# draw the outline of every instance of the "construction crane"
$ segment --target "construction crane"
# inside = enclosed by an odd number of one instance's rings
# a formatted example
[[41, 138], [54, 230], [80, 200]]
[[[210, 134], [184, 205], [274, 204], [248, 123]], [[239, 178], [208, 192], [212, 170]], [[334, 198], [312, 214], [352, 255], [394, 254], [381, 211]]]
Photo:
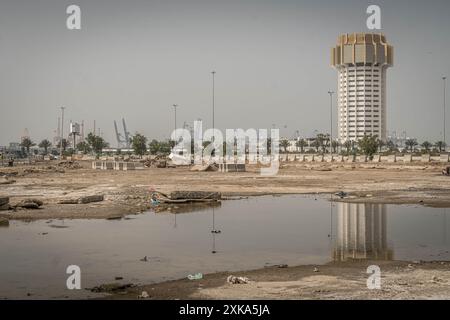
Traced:
[[120, 148], [124, 148], [129, 149], [130, 147], [130, 134], [127, 130], [126, 123], [124, 118], [122, 118], [122, 122], [124, 134], [119, 133], [117, 123], [114, 119], [114, 125], [117, 143], [117, 147]]

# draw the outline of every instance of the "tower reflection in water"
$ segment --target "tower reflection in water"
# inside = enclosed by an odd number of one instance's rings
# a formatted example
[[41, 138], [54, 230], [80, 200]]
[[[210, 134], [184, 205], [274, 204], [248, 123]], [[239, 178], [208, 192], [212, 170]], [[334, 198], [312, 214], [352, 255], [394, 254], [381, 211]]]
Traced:
[[386, 205], [382, 204], [361, 204], [337, 202], [337, 232], [334, 250], [334, 261], [363, 260], [393, 260], [393, 250], [389, 248], [387, 240], [387, 222]]

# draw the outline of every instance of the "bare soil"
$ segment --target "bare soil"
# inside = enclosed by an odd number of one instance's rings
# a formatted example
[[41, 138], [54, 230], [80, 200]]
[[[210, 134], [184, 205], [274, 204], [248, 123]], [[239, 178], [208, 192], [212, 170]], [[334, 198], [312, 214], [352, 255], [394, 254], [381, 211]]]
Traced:
[[[337, 201], [390, 203], [395, 204], [418, 204], [437, 207], [450, 207], [450, 178], [441, 174], [444, 165], [439, 163], [419, 164], [372, 164], [284, 163], [275, 177], [260, 176], [259, 166], [247, 166], [247, 173], [192, 172], [188, 167], [168, 168], [151, 168], [134, 171], [103, 171], [90, 169], [90, 163], [79, 162], [81, 168], [56, 166], [51, 163], [46, 164], [0, 169], [0, 175], [16, 181], [9, 184], [0, 184], [0, 195], [9, 197], [12, 206], [25, 199], [34, 198], [42, 200], [44, 204], [39, 210], [18, 210], [0, 211], [0, 215], [11, 219], [114, 218], [130, 214], [137, 214], [151, 208], [149, 202], [150, 188], [166, 193], [177, 190], [186, 191], [220, 191], [224, 197], [276, 194], [331, 194], [341, 191], [348, 193], [346, 199], [333, 198]], [[151, 299], [371, 299], [450, 299], [450, 262], [423, 263], [399, 262], [362, 261], [318, 266], [319, 272], [313, 272], [315, 266], [303, 266], [284, 268], [275, 267], [245, 272], [209, 274], [197, 282], [185, 279], [126, 289], [109, 297], [116, 299], [134, 299], [145, 290], [149, 293]], [[368, 290], [366, 284], [367, 276], [366, 269], [369, 264], [380, 265], [382, 272], [382, 290]], [[62, 200], [100, 194], [104, 195], [105, 201], [86, 204], [58, 204]], [[252, 282], [246, 284], [232, 285], [226, 283], [226, 277], [231, 274], [248, 277]]]
[[[450, 177], [441, 175], [443, 165], [438, 163], [422, 164], [369, 164], [289, 163], [283, 164], [277, 175], [272, 177], [260, 176], [259, 166], [247, 166], [247, 172], [237, 173], [203, 172], [190, 171], [188, 167], [168, 168], [151, 168], [133, 171], [106, 171], [90, 169], [90, 162], [79, 162], [82, 168], [74, 169], [57, 167], [47, 164], [0, 169], [0, 174], [15, 180], [14, 183], [0, 185], [0, 196], [8, 196], [12, 206], [26, 198], [37, 198], [45, 203], [39, 210], [0, 211], [0, 215], [6, 215], [11, 219], [87, 218], [105, 218], [142, 212], [149, 209], [150, 188], [166, 193], [177, 190], [218, 191], [224, 196], [241, 196], [275, 194], [295, 194], [348, 192], [349, 196], [342, 200], [353, 202], [413, 203], [442, 207], [450, 207]], [[103, 202], [84, 204], [57, 204], [61, 200], [74, 198], [102, 193], [105, 197]]]
[[[145, 290], [149, 295], [148, 299], [218, 299], [222, 300], [233, 299], [324, 299], [328, 300], [343, 299], [450, 299], [450, 262], [417, 262], [355, 261], [356, 262], [335, 263], [319, 266], [308, 265], [284, 268], [273, 267], [243, 272], [224, 272], [206, 275], [202, 280], [191, 280], [185, 279], [131, 288], [106, 297], [110, 299], [137, 299]], [[381, 289], [369, 289], [367, 285], [368, 275], [367, 270], [368, 265], [378, 265], [381, 270]], [[247, 277], [250, 281], [245, 284], [228, 284], [226, 278], [231, 275]]]

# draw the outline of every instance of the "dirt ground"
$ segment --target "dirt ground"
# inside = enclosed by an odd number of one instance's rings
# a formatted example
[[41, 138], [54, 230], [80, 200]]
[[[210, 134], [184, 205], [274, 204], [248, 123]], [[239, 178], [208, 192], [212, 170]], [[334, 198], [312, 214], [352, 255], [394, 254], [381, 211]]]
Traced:
[[[418, 203], [431, 206], [450, 206], [450, 178], [440, 175], [443, 165], [438, 163], [405, 165], [401, 164], [362, 164], [294, 163], [284, 164], [277, 175], [272, 177], [261, 176], [258, 166], [248, 166], [247, 172], [237, 173], [203, 172], [190, 171], [188, 167], [168, 168], [150, 168], [134, 171], [106, 171], [90, 169], [90, 162], [78, 162], [82, 168], [60, 168], [50, 162], [42, 165], [7, 168], [0, 168], [0, 175], [16, 182], [9, 184], [0, 184], [0, 196], [10, 197], [10, 202], [13, 206], [23, 199], [36, 198], [43, 201], [44, 205], [38, 210], [1, 211], [0, 215], [6, 215], [10, 219], [88, 218], [105, 218], [138, 213], [149, 209], [150, 188], [166, 193], [176, 190], [219, 191], [225, 196], [238, 196], [276, 194], [333, 193], [344, 190], [350, 195], [343, 200], [353, 202]], [[85, 204], [57, 204], [60, 200], [77, 198], [82, 196], [104, 194], [105, 200], [101, 202]]]
[[[144, 291], [148, 293], [148, 299], [218, 299], [222, 300], [233, 299], [324, 299], [328, 300], [341, 299], [450, 299], [450, 262], [418, 262], [354, 261], [356, 262], [333, 263], [321, 266], [308, 265], [283, 268], [273, 267], [250, 271], [230, 273], [224, 272], [206, 275], [202, 280], [191, 280], [185, 279], [131, 288], [109, 295], [107, 299], [137, 299]], [[381, 272], [381, 289], [368, 289], [367, 282], [369, 275], [366, 268], [370, 265], [379, 265]], [[229, 274], [237, 276], [247, 277], [250, 281], [245, 284], [229, 284], [226, 280]]]
[[[258, 166], [247, 166], [247, 173], [193, 172], [188, 167], [168, 168], [151, 168], [134, 171], [104, 171], [90, 169], [90, 163], [79, 162], [76, 167], [56, 165], [52, 162], [40, 165], [8, 168], [0, 168], [0, 178], [8, 184], [0, 183], [0, 197], [9, 197], [12, 206], [25, 199], [34, 198], [44, 201], [42, 207], [36, 210], [21, 209], [0, 211], [0, 215], [10, 219], [111, 218], [140, 213], [151, 208], [149, 203], [150, 189], [168, 193], [175, 190], [220, 191], [224, 197], [275, 194], [303, 194], [347, 192], [348, 196], [344, 199], [334, 196], [335, 201], [392, 203], [397, 204], [418, 204], [437, 207], [450, 207], [450, 178], [441, 174], [444, 165], [439, 163], [419, 164], [367, 164], [292, 163], [284, 164], [277, 175], [272, 177], [261, 176]], [[251, 281], [247, 284], [226, 284], [226, 278], [230, 273], [207, 274], [202, 280], [192, 281], [185, 279], [126, 289], [108, 297], [123, 299], [135, 298], [146, 290], [152, 299], [373, 299], [450, 299], [450, 262], [369, 262], [365, 261], [317, 266], [318, 272], [313, 271], [316, 266], [303, 266], [284, 268], [274, 267], [251, 271], [232, 273], [237, 276], [247, 276]], [[382, 290], [368, 290], [366, 286], [368, 264], [380, 265], [382, 272]], [[58, 204], [62, 200], [72, 199], [92, 195], [104, 195], [104, 201], [85, 204]], [[184, 209], [191, 212], [192, 207]], [[175, 210], [184, 210], [178, 206]]]

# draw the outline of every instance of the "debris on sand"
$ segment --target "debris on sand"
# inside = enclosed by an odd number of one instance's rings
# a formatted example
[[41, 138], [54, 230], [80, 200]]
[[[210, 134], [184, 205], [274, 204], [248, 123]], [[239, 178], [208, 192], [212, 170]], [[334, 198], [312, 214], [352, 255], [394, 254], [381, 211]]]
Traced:
[[90, 196], [85, 196], [80, 198], [79, 201], [80, 204], [83, 204], [95, 202], [100, 202], [104, 200], [104, 195], [94, 195]]
[[246, 277], [238, 277], [231, 275], [227, 277], [227, 283], [232, 284], [247, 284], [249, 281], [250, 280]]
[[104, 195], [93, 195], [89, 196], [84, 196], [79, 198], [75, 198], [63, 199], [58, 201], [58, 204], [84, 204], [96, 202], [100, 202], [104, 200]]
[[79, 203], [79, 199], [65, 199], [58, 201], [58, 204], [77, 204]]
[[138, 299], [146, 299], [150, 297], [148, 293], [146, 291], [142, 291], [142, 292], [138, 297]]
[[9, 225], [9, 220], [6, 218], [0, 217], [0, 227], [8, 227]]
[[11, 184], [15, 183], [16, 181], [12, 179], [10, 179], [7, 177], [0, 177], [0, 185], [4, 185]]
[[313, 272], [317, 273], [318, 271], [319, 273], [319, 270], [316, 266], [313, 270]]
[[106, 218], [108, 220], [120, 220], [124, 217], [123, 216], [119, 214], [114, 214], [116, 215], [111, 215]]
[[198, 274], [191, 275], [191, 274], [186, 277], [190, 280], [199, 280], [203, 279], [203, 274], [201, 273], [196, 273]]
[[10, 208], [9, 201], [9, 197], [0, 197], [0, 211], [7, 210], [11, 209]]
[[201, 172], [210, 171], [218, 171], [218, 166], [214, 164], [207, 164], [203, 165], [195, 165], [191, 167], [190, 171], [197, 171]]
[[82, 167], [82, 165], [77, 162], [73, 161], [62, 161], [57, 164], [58, 167], [60, 167], [68, 169], [81, 169]]
[[112, 284], [102, 284], [102, 285], [91, 288], [87, 288], [86, 290], [90, 290], [91, 292], [102, 293], [117, 293], [122, 291], [126, 291], [126, 290], [135, 286], [135, 285], [130, 283], [126, 284], [110, 283]]
[[335, 195], [340, 197], [342, 199], [348, 196], [348, 193], [347, 193], [343, 191], [338, 191], [340, 192], [335, 193]]
[[44, 203], [40, 200], [36, 199], [25, 199], [21, 201], [14, 207], [18, 208], [31, 209], [39, 209], [43, 204]]
[[194, 199], [198, 200], [203, 199], [210, 199], [217, 200], [221, 199], [221, 193], [217, 192], [203, 191], [175, 191], [170, 193], [170, 198], [171, 200]]

